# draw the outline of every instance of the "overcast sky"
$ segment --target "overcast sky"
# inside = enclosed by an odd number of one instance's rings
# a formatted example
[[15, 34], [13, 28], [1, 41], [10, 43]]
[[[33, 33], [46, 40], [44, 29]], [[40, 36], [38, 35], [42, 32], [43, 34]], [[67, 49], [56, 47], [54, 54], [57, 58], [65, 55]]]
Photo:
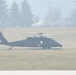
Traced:
[[[71, 9], [72, 9], [76, 8], [76, 4], [75, 0], [28, 0], [29, 4], [30, 4], [31, 8], [33, 14], [42, 18], [44, 18], [46, 14], [48, 9], [51, 7], [59, 7], [57, 8], [61, 9], [63, 16], [63, 17], [67, 17], [68, 15], [69, 14], [70, 14]], [[11, 4], [13, 0], [6, 0], [9, 5], [11, 5]], [[17, 3], [21, 4], [21, 1], [23, 0], [14, 0], [18, 2]], [[51, 2], [51, 3], [50, 4], [50, 2]]]

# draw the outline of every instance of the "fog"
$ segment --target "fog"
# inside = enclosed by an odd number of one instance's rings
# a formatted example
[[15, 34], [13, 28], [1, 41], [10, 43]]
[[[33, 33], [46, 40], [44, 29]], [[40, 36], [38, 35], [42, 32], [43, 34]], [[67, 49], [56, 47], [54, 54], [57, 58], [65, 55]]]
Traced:
[[[34, 26], [41, 26], [42, 25], [43, 26], [46, 19], [48, 18], [49, 18], [49, 22], [51, 17], [49, 17], [51, 14], [51, 12], [55, 12], [57, 11], [57, 8], [59, 12], [60, 11], [58, 14], [60, 13], [59, 18], [61, 14], [61, 18], [60, 19], [56, 21], [56, 20], [51, 22], [52, 25], [49, 26], [53, 26], [54, 23], [54, 26], [69, 26], [67, 25], [72, 26], [72, 25], [75, 26], [75, 22], [74, 24], [75, 20], [74, 22], [75, 18], [75, 17], [71, 15], [75, 15], [74, 12], [76, 11], [72, 11], [76, 8], [76, 1], [74, 0], [27, 0], [27, 2], [31, 8], [30, 10], [31, 10], [32, 15], [34, 15], [37, 20], [38, 17], [39, 21], [37, 22], [35, 21], [33, 25]], [[20, 9], [21, 7], [21, 3], [22, 5], [23, 0], [5, 0], [7, 3], [8, 7], [7, 8], [9, 9], [13, 3], [13, 1], [16, 1], [18, 4]], [[53, 14], [54, 16], [52, 16], [54, 20], [55, 19], [58, 17], [54, 17], [55, 15], [59, 16], [55, 13]], [[51, 11], [49, 10], [54, 9], [54, 11], [53, 10]], [[47, 20], [46, 23], [44, 24], [47, 24]], [[73, 21], [70, 20], [73, 19]], [[56, 11], [55, 10], [56, 8]], [[47, 15], [47, 18], [46, 17]]]
[[[61, 9], [63, 14], [63, 17], [67, 17], [68, 15], [68, 13], [69, 15], [72, 8], [73, 10], [76, 6], [75, 7], [75, 2], [74, 1], [76, 0], [28, 0], [29, 3], [31, 7], [33, 14], [35, 14], [35, 15], [40, 17], [43, 18], [44, 18], [45, 14], [46, 16], [47, 10], [51, 7], [57, 7]], [[13, 0], [6, 0], [9, 5], [11, 5], [12, 1], [15, 1]], [[18, 3], [21, 4], [22, 0], [14, 0]], [[50, 2], [52, 3], [49, 3]]]

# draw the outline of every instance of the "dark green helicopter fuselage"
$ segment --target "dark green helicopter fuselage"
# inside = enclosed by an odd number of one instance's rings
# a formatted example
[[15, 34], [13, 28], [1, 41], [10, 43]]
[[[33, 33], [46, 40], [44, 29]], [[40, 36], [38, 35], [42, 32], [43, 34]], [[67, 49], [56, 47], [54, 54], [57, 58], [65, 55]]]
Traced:
[[50, 49], [52, 47], [62, 47], [62, 45], [52, 38], [44, 37], [43, 36], [37, 37], [38, 36], [32, 37], [27, 37], [26, 39], [17, 41], [9, 42], [5, 39], [1, 32], [0, 31], [0, 36], [1, 44], [7, 45], [13, 47], [42, 47], [43, 49], [47, 48]]

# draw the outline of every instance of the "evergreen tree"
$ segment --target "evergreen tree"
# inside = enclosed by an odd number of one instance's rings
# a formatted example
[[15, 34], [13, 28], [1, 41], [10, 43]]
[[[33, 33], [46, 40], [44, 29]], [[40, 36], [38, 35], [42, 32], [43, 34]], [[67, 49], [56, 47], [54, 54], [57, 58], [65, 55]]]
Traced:
[[15, 27], [19, 25], [20, 15], [19, 7], [17, 3], [15, 2], [17, 1], [14, 1], [10, 9], [10, 19], [11, 25]]
[[2, 26], [6, 24], [8, 19], [8, 13], [7, 6], [5, 0], [0, 0], [0, 25], [2, 25]]
[[21, 26], [30, 27], [32, 26], [33, 22], [33, 16], [31, 10], [31, 8], [28, 3], [27, 0], [23, 0], [23, 2], [21, 6]]

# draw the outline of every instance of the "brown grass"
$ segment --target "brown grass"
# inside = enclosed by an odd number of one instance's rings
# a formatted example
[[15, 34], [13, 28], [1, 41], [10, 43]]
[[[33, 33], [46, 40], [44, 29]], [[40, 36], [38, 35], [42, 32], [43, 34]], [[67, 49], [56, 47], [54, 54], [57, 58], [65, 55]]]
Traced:
[[8, 50], [9, 46], [0, 45], [0, 70], [76, 70], [76, 28], [13, 28], [9, 29], [11, 28], [6, 28], [5, 30], [4, 28], [3, 34], [12, 34], [10, 35], [4, 35], [8, 41], [14, 41], [23, 39], [27, 36], [29, 36], [33, 35], [31, 34], [28, 35], [28, 32], [38, 32], [36, 33], [40, 32], [49, 33], [50, 35], [50, 37], [52, 37], [62, 44], [63, 46], [63, 48], [61, 49], [57, 48], [53, 48], [49, 50], [43, 50], [40, 48], [20, 48], [16, 47], [12, 49], [14, 50]]

